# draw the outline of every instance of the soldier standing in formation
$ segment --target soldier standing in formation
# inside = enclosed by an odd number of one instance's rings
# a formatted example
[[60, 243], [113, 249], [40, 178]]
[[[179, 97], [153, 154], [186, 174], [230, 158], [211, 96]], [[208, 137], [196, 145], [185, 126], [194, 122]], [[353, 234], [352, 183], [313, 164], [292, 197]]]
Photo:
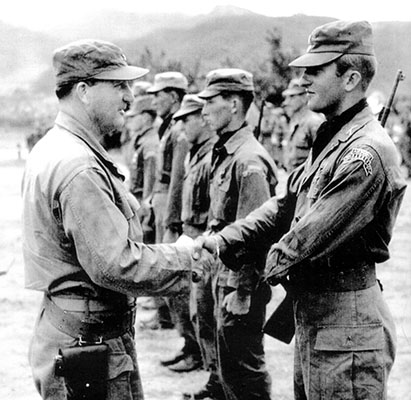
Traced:
[[388, 245], [406, 186], [399, 166], [396, 148], [390, 137], [375, 118], [366, 101], [366, 91], [375, 73], [377, 62], [374, 54], [372, 28], [367, 21], [354, 22], [336, 21], [316, 28], [310, 36], [308, 51], [289, 65], [304, 69], [301, 81], [309, 96], [308, 106], [312, 111], [324, 113], [326, 121], [321, 125], [307, 161], [292, 172], [288, 180], [285, 196], [279, 199], [273, 198], [246, 218], [225, 228], [215, 236], [198, 238], [198, 247], [203, 246], [215, 253], [217, 249], [223, 262], [236, 272], [251, 255], [269, 250], [266, 262], [265, 278], [272, 286], [283, 284], [293, 298], [295, 329], [294, 391], [296, 400], [339, 399], [386, 399], [388, 376], [393, 364], [396, 350], [396, 334], [392, 316], [382, 296], [382, 285], [376, 280], [376, 265], [389, 259]]
[[[254, 136], [253, 129], [246, 123], [246, 115], [254, 96], [253, 78], [251, 73], [238, 69], [219, 69], [207, 73], [205, 89], [197, 95], [207, 101], [203, 109], [204, 118], [217, 133], [219, 138], [212, 150], [210, 192], [210, 210], [208, 228], [212, 236], [237, 219], [244, 217], [274, 194], [277, 183], [276, 168], [270, 156]], [[271, 289], [261, 280], [264, 267], [265, 253], [261, 252], [245, 263], [238, 264], [239, 270], [235, 272], [231, 271], [222, 263], [218, 263], [218, 274], [213, 274], [213, 289], [217, 330], [216, 335], [217, 371], [211, 375], [206, 387], [197, 394], [197, 398], [204, 398], [205, 393], [216, 399], [270, 399], [271, 380], [266, 370], [262, 327], [265, 320], [265, 308], [271, 297]]]
[[306, 95], [306, 91], [304, 87], [300, 86], [299, 79], [294, 79], [290, 81], [288, 88], [283, 93], [284, 98], [283, 105], [284, 111], [288, 118], [287, 131], [284, 136], [283, 145], [283, 166], [288, 173], [303, 163], [307, 158], [310, 150], [316, 137], [316, 133], [318, 128], [324, 120], [323, 116], [308, 109], [307, 105], [308, 99]]

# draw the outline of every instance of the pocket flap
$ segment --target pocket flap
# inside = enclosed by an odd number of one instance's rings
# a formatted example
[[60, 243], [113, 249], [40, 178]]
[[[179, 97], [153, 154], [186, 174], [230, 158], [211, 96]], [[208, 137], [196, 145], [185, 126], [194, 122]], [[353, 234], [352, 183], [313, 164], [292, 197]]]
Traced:
[[108, 379], [110, 380], [115, 378], [125, 372], [129, 372], [134, 370], [133, 363], [131, 358], [128, 354], [124, 353], [114, 353], [109, 354], [108, 365]]
[[351, 326], [323, 327], [318, 330], [314, 350], [327, 351], [356, 351], [379, 350], [383, 349], [384, 342], [383, 337], [383, 329], [382, 325], [365, 325], [361, 326]]

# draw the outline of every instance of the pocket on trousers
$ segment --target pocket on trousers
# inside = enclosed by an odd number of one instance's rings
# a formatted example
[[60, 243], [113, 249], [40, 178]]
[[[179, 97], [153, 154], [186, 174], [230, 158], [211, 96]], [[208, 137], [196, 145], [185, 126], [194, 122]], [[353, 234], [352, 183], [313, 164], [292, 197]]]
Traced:
[[340, 352], [349, 351], [359, 351], [382, 350], [384, 346], [384, 333], [382, 325], [377, 324], [375, 325], [348, 326], [332, 326], [319, 328], [317, 333], [315, 345], [314, 349], [321, 351], [336, 351]]
[[110, 348], [108, 357], [107, 392], [107, 399], [112, 400], [121, 398], [123, 400], [131, 400], [133, 397], [131, 379], [131, 375], [134, 370], [133, 362], [131, 356], [126, 351], [120, 337], [112, 340], [106, 341]]

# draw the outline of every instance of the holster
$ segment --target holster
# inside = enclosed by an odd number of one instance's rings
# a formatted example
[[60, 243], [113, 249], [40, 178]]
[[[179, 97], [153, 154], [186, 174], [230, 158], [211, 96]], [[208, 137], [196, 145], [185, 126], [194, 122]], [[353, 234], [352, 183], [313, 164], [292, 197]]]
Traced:
[[294, 316], [292, 295], [287, 291], [285, 298], [283, 300], [271, 315], [266, 322], [263, 328], [264, 333], [287, 344], [291, 342], [295, 332], [295, 325]]
[[105, 343], [73, 347], [58, 350], [60, 354], [56, 357], [55, 368], [56, 375], [64, 377], [67, 393], [68, 400], [103, 400], [106, 398], [107, 384], [108, 360], [108, 347]]

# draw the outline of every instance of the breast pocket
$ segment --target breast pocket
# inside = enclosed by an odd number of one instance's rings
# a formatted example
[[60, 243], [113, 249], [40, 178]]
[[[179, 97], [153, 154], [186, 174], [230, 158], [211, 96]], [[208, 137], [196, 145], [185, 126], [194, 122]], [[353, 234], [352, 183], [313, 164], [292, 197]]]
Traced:
[[328, 171], [324, 166], [320, 166], [320, 167], [314, 176], [314, 177], [312, 181], [308, 192], [307, 197], [308, 198], [313, 201], [317, 200], [321, 193], [329, 182], [329, 175]]

